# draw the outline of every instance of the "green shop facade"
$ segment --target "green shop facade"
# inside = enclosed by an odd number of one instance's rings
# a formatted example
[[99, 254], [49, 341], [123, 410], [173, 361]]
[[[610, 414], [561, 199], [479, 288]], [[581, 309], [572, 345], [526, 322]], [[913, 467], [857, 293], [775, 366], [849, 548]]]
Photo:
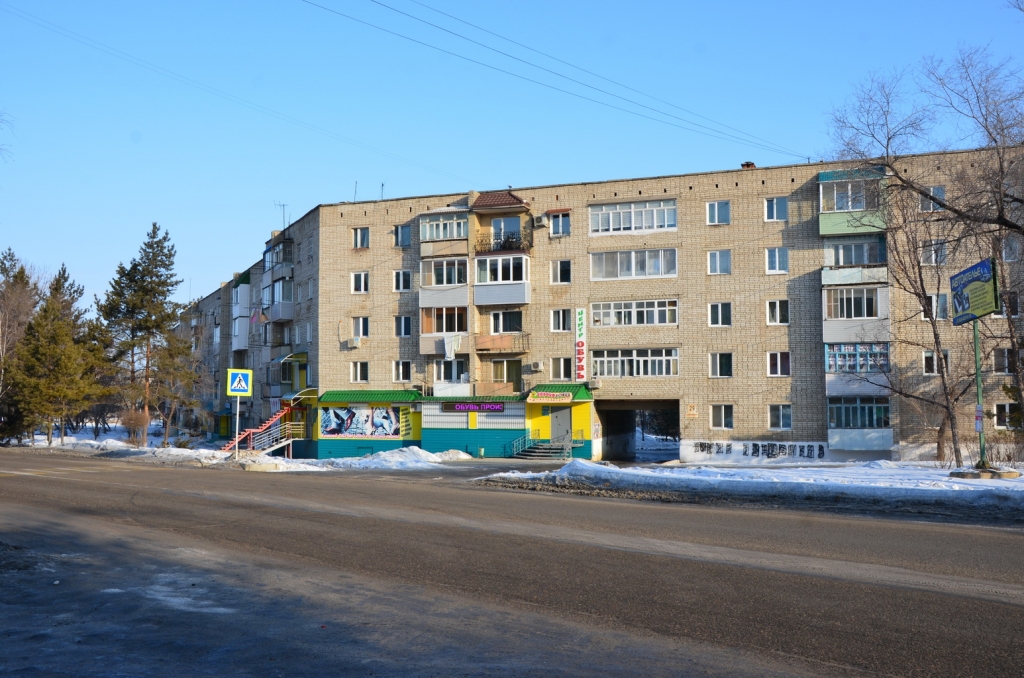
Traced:
[[293, 441], [294, 458], [320, 459], [359, 456], [415, 445], [430, 452], [439, 452], [456, 449], [478, 457], [509, 457], [534, 444], [571, 442], [571, 456], [589, 459], [596, 455], [595, 442], [601, 436], [592, 393], [582, 384], [542, 384], [521, 395], [481, 397], [425, 397], [417, 390], [350, 390], [328, 391], [318, 396], [307, 391], [293, 395], [289, 420], [307, 422], [305, 439]]

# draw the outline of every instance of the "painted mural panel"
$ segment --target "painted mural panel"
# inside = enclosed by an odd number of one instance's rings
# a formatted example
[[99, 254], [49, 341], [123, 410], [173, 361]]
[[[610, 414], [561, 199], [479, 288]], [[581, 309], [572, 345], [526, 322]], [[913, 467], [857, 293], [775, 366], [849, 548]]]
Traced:
[[399, 408], [381, 406], [373, 407], [366, 405], [353, 405], [345, 407], [322, 407], [320, 417], [320, 438], [364, 438], [368, 437], [401, 438], [401, 418]]

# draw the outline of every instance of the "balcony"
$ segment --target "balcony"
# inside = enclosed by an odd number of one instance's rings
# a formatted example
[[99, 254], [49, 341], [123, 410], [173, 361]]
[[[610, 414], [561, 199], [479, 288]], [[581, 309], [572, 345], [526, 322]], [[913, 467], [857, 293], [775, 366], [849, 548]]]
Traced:
[[474, 302], [476, 306], [497, 305], [517, 305], [531, 303], [531, 289], [529, 281], [521, 282], [479, 284], [474, 286]]
[[436, 334], [432, 335], [420, 335], [420, 355], [445, 355], [445, 337], [457, 336], [460, 337], [458, 346], [454, 349], [459, 352], [466, 352], [468, 345], [467, 335], [463, 333], [458, 334], [440, 335]]
[[248, 350], [248, 334], [246, 333], [232, 336], [231, 345], [231, 350], [235, 351]]
[[232, 305], [232, 318], [245, 318], [250, 317], [251, 309], [247, 300], [246, 302], [234, 303]]
[[447, 382], [434, 382], [432, 389], [432, 394], [436, 397], [469, 397], [473, 395], [473, 385], [469, 383]]
[[271, 322], [285, 322], [294, 320], [294, 302], [278, 302], [271, 305], [269, 310], [268, 317]]
[[506, 333], [508, 334], [477, 335], [475, 339], [475, 348], [477, 352], [498, 353], [527, 353], [529, 350], [529, 333]]
[[271, 280], [275, 281], [284, 278], [292, 279], [294, 267], [291, 261], [284, 261], [279, 263], [274, 264], [271, 271]]
[[516, 393], [514, 384], [510, 382], [478, 382], [473, 385], [476, 396], [484, 397], [499, 396], [510, 396]]
[[841, 267], [827, 267], [822, 269], [822, 285], [854, 285], [874, 283], [887, 284], [887, 267], [883, 264], [878, 265]]
[[532, 235], [528, 233], [519, 233], [506, 235], [504, 237], [496, 238], [489, 234], [481, 236], [477, 241], [475, 247], [475, 252], [480, 253], [505, 251], [512, 252], [528, 252], [532, 247]]
[[879, 212], [875, 210], [824, 212], [819, 214], [819, 233], [820, 237], [833, 236], [877, 235], [885, 231], [886, 225]]
[[433, 287], [420, 287], [418, 304], [422, 308], [468, 307], [469, 303], [469, 287], [466, 283], [461, 285], [449, 285]]
[[421, 257], [458, 256], [467, 256], [469, 251], [467, 238], [460, 239], [429, 241], [421, 241]]

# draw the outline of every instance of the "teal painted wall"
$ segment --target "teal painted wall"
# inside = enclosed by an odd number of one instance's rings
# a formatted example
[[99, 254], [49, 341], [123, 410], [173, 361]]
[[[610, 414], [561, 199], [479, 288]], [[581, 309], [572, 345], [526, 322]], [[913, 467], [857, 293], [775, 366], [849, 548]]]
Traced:
[[478, 448], [485, 447], [485, 457], [508, 457], [512, 455], [511, 442], [525, 435], [525, 430], [516, 429], [422, 429], [423, 448], [428, 451], [434, 453], [442, 452], [451, 449], [456, 449], [470, 454], [475, 457], [478, 455]]
[[344, 457], [359, 457], [368, 454], [392, 450], [408, 446], [420, 446], [420, 441], [414, 440], [388, 439], [322, 439], [314, 441], [308, 441], [305, 447], [301, 452], [293, 447], [293, 458], [324, 459]]

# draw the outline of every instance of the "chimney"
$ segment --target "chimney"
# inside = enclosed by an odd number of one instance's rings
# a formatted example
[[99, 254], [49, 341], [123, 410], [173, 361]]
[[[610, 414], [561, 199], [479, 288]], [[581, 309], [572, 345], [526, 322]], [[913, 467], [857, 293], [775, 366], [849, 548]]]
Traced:
[[755, 162], [747, 161], [742, 163], [741, 164], [741, 168], [744, 169], [751, 169], [756, 168]]

